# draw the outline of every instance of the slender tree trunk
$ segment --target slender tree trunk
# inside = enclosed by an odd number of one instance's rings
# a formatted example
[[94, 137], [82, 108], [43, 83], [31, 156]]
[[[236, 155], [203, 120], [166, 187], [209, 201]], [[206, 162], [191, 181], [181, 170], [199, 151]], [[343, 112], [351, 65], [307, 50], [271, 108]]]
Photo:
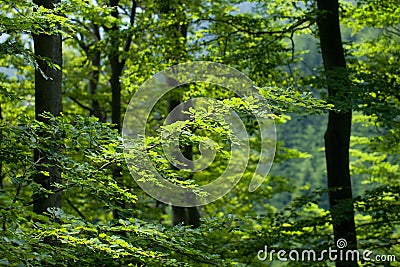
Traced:
[[[99, 100], [96, 99], [96, 92], [98, 88], [99, 80], [101, 65], [101, 52], [98, 50], [96, 50], [91, 57], [91, 61], [93, 70], [92, 70], [90, 74], [89, 89], [89, 93], [92, 97], [91, 109], [91, 113], [90, 115], [97, 117], [100, 121], [105, 122], [106, 120], [105, 112], [102, 111], [101, 108]], [[98, 25], [94, 24], [93, 23], [92, 29], [93, 27], [93, 32], [97, 38], [97, 42], [101, 39], [100, 32]]]
[[[172, 206], [172, 221], [173, 225], [177, 225], [181, 224], [194, 227], [200, 227], [200, 214], [197, 207], [190, 207], [186, 208], [184, 207]], [[186, 21], [183, 21], [183, 24], [178, 21], [173, 25], [172, 24], [170, 30], [166, 32], [166, 38], [169, 38], [177, 40], [182, 37], [187, 38], [187, 28], [188, 26]], [[186, 43], [179, 45], [179, 42], [173, 43], [177, 45], [170, 51], [175, 51], [165, 57], [175, 64], [179, 63], [181, 59], [181, 55], [186, 53]], [[159, 2], [161, 14], [175, 14], [177, 5], [180, 5], [179, 1], [172, 1], [172, 3], [168, 1]], [[168, 102], [168, 112], [170, 112], [177, 106], [181, 103], [181, 97], [178, 99], [170, 99]], [[185, 147], [183, 153], [184, 156], [188, 159], [192, 159], [192, 147]], [[172, 164], [170, 168], [173, 168]]]
[[[120, 48], [122, 48], [123, 52], [127, 53], [130, 49], [132, 41], [133, 33], [129, 33], [124, 42], [121, 41], [119, 35], [119, 30], [118, 25], [114, 24], [114, 26], [110, 29], [108, 31], [110, 38], [111, 50], [108, 56], [111, 68], [112, 73], [111, 74], [110, 82], [112, 90], [112, 122], [115, 126], [119, 133], [121, 133], [122, 126], [121, 121], [121, 84], [120, 79], [122, 75], [122, 72], [126, 62], [126, 58], [121, 58], [122, 53], [120, 52]], [[118, 9], [119, 5], [119, 0], [110, 0], [109, 6], [113, 8], [111, 14], [115, 19], [119, 19], [119, 13]], [[134, 24], [136, 17], [136, 9], [137, 5], [136, 1], [132, 1], [131, 7], [130, 22], [130, 27], [134, 28]]]
[[[112, 122], [120, 134], [121, 132], [121, 86], [120, 79], [124, 65], [124, 62], [120, 61], [120, 55], [119, 51], [120, 43], [118, 34], [119, 30], [118, 26], [114, 25], [109, 32], [110, 38], [111, 50], [109, 54], [109, 60], [111, 68], [111, 76], [110, 81], [112, 92]], [[119, 14], [118, 10], [119, 0], [110, 0], [109, 6], [113, 8], [111, 14], [115, 19], [119, 19]]]
[[[122, 128], [121, 121], [121, 85], [119, 80], [122, 72], [122, 68], [118, 61], [118, 56], [114, 54], [110, 54], [110, 60], [112, 71], [112, 75], [110, 80], [112, 92], [112, 122], [117, 130], [120, 135]], [[121, 185], [122, 175], [121, 173], [122, 169], [118, 166], [114, 166], [112, 169], [113, 178], [115, 181], [119, 181], [120, 186]], [[121, 214], [116, 208], [113, 212], [113, 217], [116, 219], [121, 218]], [[121, 208], [125, 210], [126, 203], [122, 201], [117, 201], [116, 205]]]
[[[124, 52], [128, 52], [132, 42], [133, 33], [128, 34], [127, 38], [124, 41], [126, 42], [121, 42], [119, 35], [119, 28], [115, 23], [111, 29], [106, 29], [110, 37], [111, 50], [108, 56], [111, 68], [111, 76], [110, 81], [112, 93], [112, 122], [120, 135], [121, 134], [122, 126], [121, 119], [122, 121], [121, 110], [121, 84], [120, 79], [122, 75], [122, 72], [126, 62], [126, 59], [122, 59], [120, 50], [121, 46]], [[120, 18], [118, 9], [119, 5], [119, 0], [110, 0], [108, 5], [112, 8], [111, 15], [116, 19]], [[136, 10], [137, 4], [135, 0], [133, 0], [131, 5], [130, 26], [134, 28], [134, 24], [136, 16]], [[116, 181], [120, 180], [122, 168], [116, 166], [113, 170], [113, 176]], [[115, 209], [113, 213], [114, 218], [119, 218], [121, 214]], [[125, 203], [119, 202], [116, 204], [122, 208], [125, 208]]]
[[112, 92], [112, 122], [120, 135], [122, 127], [121, 122], [121, 87], [120, 78], [122, 73], [122, 69], [120, 65], [118, 63], [118, 56], [116, 55], [110, 55], [110, 59], [112, 70], [112, 75], [110, 80]]
[[[325, 152], [326, 156], [329, 199], [332, 217], [335, 242], [342, 238], [346, 239], [348, 245], [345, 249], [357, 249], [357, 244], [352, 196], [352, 191], [349, 167], [349, 145], [350, 141], [352, 113], [351, 108], [339, 112], [335, 111], [329, 111], [328, 125], [325, 135]], [[349, 81], [346, 71], [346, 63], [343, 49], [339, 23], [338, 0], [317, 0], [319, 14], [318, 23], [321, 51], [327, 80], [329, 97], [334, 104], [346, 99], [346, 89], [349, 85]], [[349, 266], [358, 266], [357, 262], [336, 261], [336, 267]]]
[[[172, 222], [174, 226], [182, 224], [182, 225], [191, 226], [195, 228], [200, 227], [200, 215], [197, 207], [186, 207], [172, 206]], [[178, 99], [170, 99], [168, 102], [168, 111], [169, 113], [182, 102], [180, 98]], [[183, 154], [187, 159], [192, 160], [193, 154], [192, 146], [183, 147]], [[180, 117], [174, 118], [167, 123], [172, 123], [179, 120], [184, 120], [189, 119], [187, 114], [182, 114], [181, 112]], [[185, 166], [190, 169], [194, 166]], [[172, 164], [170, 168], [175, 168]]]
[[[118, 34], [119, 30], [117, 26], [113, 26], [110, 32], [109, 31], [110, 36], [111, 50], [109, 54], [109, 60], [111, 68], [111, 76], [110, 80], [112, 96], [111, 107], [111, 111], [112, 122], [115, 128], [118, 132], [118, 134], [121, 134], [122, 127], [121, 122], [121, 86], [120, 79], [122, 72], [123, 68], [123, 64], [120, 60], [119, 56], [120, 56], [119, 50], [120, 44]], [[110, 0], [110, 6], [114, 8], [111, 14], [116, 19], [120, 16], [117, 9], [119, 2], [118, 0]], [[121, 180], [121, 168], [117, 166], [112, 168], [113, 176], [114, 180], [119, 181]], [[120, 213], [116, 208], [113, 212], [113, 216], [116, 220], [121, 217]], [[124, 210], [125, 207], [125, 202], [120, 201], [115, 204]]]
[[[61, 69], [50, 68], [44, 60], [38, 59], [38, 68], [35, 72], [35, 115], [37, 120], [46, 122], [46, 119], [40, 116], [43, 112], [49, 112], [56, 116], [60, 114], [62, 110], [62, 94], [61, 90], [62, 74]], [[33, 35], [35, 56], [45, 58], [62, 68], [62, 40], [60, 34], [50, 35], [42, 34]], [[35, 162], [50, 164], [49, 168], [41, 167], [38, 169], [49, 172], [49, 177], [40, 173], [36, 174], [34, 179], [36, 183], [40, 184], [46, 189], [50, 190], [54, 189], [54, 183], [61, 183], [61, 176], [60, 171], [56, 164], [47, 158], [47, 153], [34, 150], [34, 158]], [[33, 209], [35, 213], [43, 213], [50, 207], [61, 207], [61, 192], [57, 192], [46, 197], [42, 196], [35, 198]], [[59, 3], [59, 0], [35, 0], [34, 3], [40, 6], [50, 9], [54, 8], [54, 4]], [[49, 147], [48, 149], [53, 151], [58, 150], [58, 147]], [[46, 133], [41, 133], [42, 137], [46, 137]]]
[[[2, 163], [0, 160], [0, 189], [3, 189], [3, 176], [2, 167]], [[0, 121], [4, 120], [3, 119], [2, 115], [2, 111], [1, 102], [0, 105]], [[0, 131], [0, 138], [2, 134], [1, 128]]]

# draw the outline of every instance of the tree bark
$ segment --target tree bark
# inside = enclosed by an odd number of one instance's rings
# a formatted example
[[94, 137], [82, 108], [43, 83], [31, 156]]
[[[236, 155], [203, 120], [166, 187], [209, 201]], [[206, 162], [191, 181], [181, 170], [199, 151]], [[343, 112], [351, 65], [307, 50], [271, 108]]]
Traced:
[[[132, 42], [133, 32], [129, 33], [127, 37], [124, 41], [124, 43], [121, 42], [119, 38], [119, 30], [118, 25], [114, 24], [114, 25], [109, 31], [111, 50], [109, 54], [109, 60], [111, 67], [111, 75], [110, 82], [112, 90], [112, 122], [115, 126], [119, 133], [121, 133], [122, 126], [121, 121], [121, 84], [120, 80], [124, 66], [125, 67], [126, 59], [121, 57], [120, 47], [125, 52], [129, 51]], [[119, 4], [119, 0], [110, 0], [109, 5], [113, 9], [111, 14], [115, 19], [119, 19], [119, 13], [118, 8]], [[137, 5], [136, 1], [132, 1], [131, 11], [130, 18], [130, 26], [134, 28], [134, 23], [136, 16], [136, 9]]]
[[[200, 226], [200, 215], [197, 207], [186, 207], [172, 206], [172, 222], [174, 226], [179, 225], [183, 225], [190, 226], [196, 228]], [[170, 113], [176, 107], [181, 103], [181, 99], [170, 99], [168, 102], [168, 112]], [[182, 153], [187, 159], [192, 160], [193, 156], [192, 146], [183, 147], [183, 151]], [[188, 114], [181, 114], [181, 117], [173, 118], [167, 123], [172, 123], [179, 120], [184, 120], [188, 119]], [[192, 166], [186, 166], [186, 168], [192, 168]], [[171, 168], [176, 168], [172, 165], [171, 163]]]
[[[124, 52], [128, 52], [132, 43], [133, 32], [129, 33], [123, 44], [120, 40], [119, 35], [120, 30], [117, 24], [114, 24], [110, 29], [106, 28], [110, 37], [111, 50], [108, 56], [111, 68], [111, 76], [110, 80], [112, 95], [112, 99], [111, 103], [112, 107], [112, 122], [120, 135], [122, 129], [121, 116], [121, 84], [120, 79], [122, 75], [122, 72], [126, 62], [126, 58], [121, 58], [120, 48], [122, 48]], [[111, 15], [116, 19], [120, 18], [118, 9], [119, 5], [119, 0], [110, 0], [108, 5], [112, 8]], [[130, 26], [134, 28], [134, 23], [136, 16], [136, 10], [137, 4], [135, 0], [133, 0], [131, 5]], [[116, 181], [120, 180], [122, 168], [118, 167], [113, 167], [113, 176]], [[120, 213], [114, 209], [113, 214], [114, 218], [120, 218]], [[122, 208], [125, 208], [125, 202], [118, 202], [117, 205]]]
[[[62, 110], [62, 93], [61, 89], [62, 77], [62, 40], [60, 34], [49, 35], [41, 33], [33, 35], [35, 56], [40, 57], [37, 61], [38, 67], [35, 71], [35, 116], [38, 121], [48, 122], [47, 120], [40, 116], [43, 112], [49, 112], [55, 116], [59, 115]], [[40, 164], [46, 163], [51, 167], [39, 167], [39, 171], [46, 171], [50, 174], [47, 176], [40, 173], [36, 174], [34, 178], [35, 182], [41, 185], [46, 189], [50, 190], [54, 189], [54, 183], [61, 183], [61, 173], [55, 162], [52, 161], [47, 158], [48, 153], [34, 150], [34, 161]], [[35, 213], [42, 213], [51, 207], [61, 207], [61, 192], [57, 192], [46, 197], [42, 196], [35, 197], [33, 209]], [[55, 4], [59, 3], [59, 0], [35, 0], [34, 3], [49, 9], [53, 9]], [[47, 65], [49, 64], [40, 58], [45, 58], [60, 67], [60, 70]], [[53, 146], [48, 148], [51, 152], [59, 149]], [[46, 137], [47, 133], [40, 133], [41, 137]]]
[[[327, 169], [327, 177], [329, 196], [335, 243], [342, 238], [346, 239], [347, 245], [346, 249], [357, 249], [357, 243], [354, 216], [354, 210], [352, 196], [352, 190], [349, 166], [349, 147], [350, 141], [352, 112], [350, 107], [341, 111], [329, 111], [328, 125], [325, 134], [325, 150]], [[329, 97], [334, 104], [338, 104], [347, 98], [346, 89], [349, 85], [349, 80], [346, 70], [346, 64], [340, 30], [338, 6], [338, 0], [318, 0], [318, 23], [320, 43], [325, 73], [327, 81]], [[358, 266], [357, 261], [336, 261], [336, 267], [349, 266]]]
[[[92, 96], [91, 111], [90, 115], [97, 117], [101, 122], [105, 122], [106, 120], [105, 112], [102, 111], [99, 100], [96, 99], [96, 92], [98, 88], [99, 80], [101, 65], [101, 52], [97, 49], [96, 49], [91, 56], [92, 70], [90, 73], [89, 90], [89, 94]], [[94, 24], [92, 25], [93, 31], [97, 39], [96, 42], [100, 41], [101, 36], [100, 35], [100, 31], [98, 25]]]
[[[0, 189], [3, 189], [3, 176], [2, 167], [2, 163], [0, 160]], [[3, 119], [2, 114], [2, 107], [0, 102], [0, 121], [4, 120]], [[2, 131], [0, 128], [0, 138], [2, 134]], [[4, 227], [3, 228], [4, 230]]]
[[[197, 207], [190, 207], [186, 208], [184, 207], [172, 206], [172, 222], [174, 226], [177, 225], [182, 224], [187, 226], [191, 226], [195, 228], [200, 226], [200, 214]], [[181, 37], [187, 38], [187, 30], [188, 26], [186, 21], [178, 21], [170, 27], [170, 28], [166, 33], [166, 38], [169, 38], [177, 40]], [[171, 53], [165, 57], [175, 64], [179, 63], [182, 54], [186, 54], [186, 44], [180, 46], [177, 41], [177, 45], [171, 49]], [[180, 5], [179, 1], [160, 1], [159, 4], [160, 14], [175, 14], [176, 10], [176, 5]], [[168, 102], [168, 112], [170, 112], [177, 106], [181, 103], [181, 98], [177, 99], [170, 99]], [[184, 156], [188, 159], [192, 159], [192, 147], [185, 147], [183, 153]], [[185, 120], [184, 115], [181, 119]], [[171, 169], [175, 167], [171, 165]]]
[[[110, 81], [112, 92], [112, 122], [119, 133], [121, 133], [121, 86], [120, 79], [124, 65], [124, 63], [120, 61], [120, 55], [119, 50], [120, 44], [118, 34], [119, 29], [117, 25], [114, 25], [109, 33], [110, 37], [111, 50], [109, 54], [109, 60], [111, 68], [111, 76]], [[118, 20], [119, 14], [118, 10], [119, 0], [110, 0], [109, 6], [113, 8], [111, 15]]]

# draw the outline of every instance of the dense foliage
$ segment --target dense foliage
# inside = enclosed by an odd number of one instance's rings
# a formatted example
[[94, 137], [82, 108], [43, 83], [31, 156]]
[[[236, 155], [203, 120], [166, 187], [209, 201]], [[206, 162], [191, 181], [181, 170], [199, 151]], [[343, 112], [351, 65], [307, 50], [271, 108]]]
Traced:
[[[400, 7], [397, 1], [356, 0], [341, 3], [339, 8], [347, 67], [346, 74], [338, 71], [333, 75], [346, 75], [350, 81], [336, 99], [327, 97], [327, 83], [319, 50], [317, 19], [319, 15], [315, 1], [204, 1], [151, 1], [105, 0], [89, 1], [69, 0], [57, 2], [53, 8], [44, 8], [40, 1], [23, 1], [3, 0], [0, 7], [0, 266], [331, 266], [336, 263], [328, 258], [321, 261], [279, 261], [274, 255], [274, 260], [260, 261], [256, 255], [267, 245], [269, 249], [312, 249], [319, 251], [335, 246], [332, 227], [332, 215], [328, 200], [323, 142], [328, 111], [353, 110], [350, 162], [358, 249], [373, 251], [373, 255], [397, 256], [383, 263], [358, 261], [359, 266], [400, 266], [400, 172], [399, 168], [400, 106]], [[156, 169], [168, 180], [187, 189], [209, 182], [223, 173], [230, 156], [230, 130], [212, 118], [227, 115], [227, 105], [239, 114], [249, 135], [250, 149], [249, 162], [242, 178], [233, 190], [219, 200], [198, 208], [201, 216], [199, 228], [183, 223], [173, 226], [173, 208], [150, 197], [135, 183], [126, 165], [121, 134], [121, 122], [130, 99], [142, 84], [154, 74], [175, 64], [200, 60], [218, 62], [236, 68], [252, 79], [258, 91], [268, 100], [270, 111], [266, 116], [274, 119], [277, 129], [277, 148], [272, 169], [259, 189], [250, 193], [247, 188], [256, 169], [262, 140], [253, 112], [258, 107], [217, 85], [200, 84], [178, 87], [159, 101], [147, 121], [146, 147], [137, 147], [135, 161], [140, 162], [144, 152], [150, 156]], [[198, 144], [211, 137], [217, 145], [217, 156], [208, 168], [195, 174], [172, 168], [162, 149], [161, 129], [179, 133], [179, 140], [168, 140], [192, 148], [193, 157], [199, 156]], [[35, 118], [35, 69], [50, 81], [37, 62], [45, 62], [48, 68], [62, 71], [62, 114], [46, 112]], [[164, 125], [172, 99], [187, 100], [196, 97], [215, 98], [213, 109], [190, 111], [191, 120]], [[63, 62], [61, 66], [34, 53], [32, 35], [62, 35]], [[56, 193], [62, 193], [61, 208], [51, 207], [43, 214], [33, 213], [33, 204]], [[61, 172], [62, 181], [45, 188], [34, 177], [49, 177], [54, 166]], [[34, 153], [47, 156], [37, 158]]]

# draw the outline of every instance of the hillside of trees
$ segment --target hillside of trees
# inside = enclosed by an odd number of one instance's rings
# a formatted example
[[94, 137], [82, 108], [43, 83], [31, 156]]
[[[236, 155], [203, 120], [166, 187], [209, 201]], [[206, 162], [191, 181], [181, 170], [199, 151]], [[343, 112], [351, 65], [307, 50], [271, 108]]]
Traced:
[[330, 0], [301, 1], [177, 0], [156, 1], [140, 0], [2, 0], [0, 4], [0, 266], [337, 266], [400, 266], [400, 2], [396, 0], [381, 1], [365, 0], [344, 1]]

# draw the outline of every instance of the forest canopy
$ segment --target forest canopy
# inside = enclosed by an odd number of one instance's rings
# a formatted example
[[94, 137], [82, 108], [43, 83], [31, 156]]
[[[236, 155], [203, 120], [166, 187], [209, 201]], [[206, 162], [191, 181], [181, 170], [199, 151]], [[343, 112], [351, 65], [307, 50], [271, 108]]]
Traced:
[[399, 168], [400, 138], [400, 3], [396, 0], [381, 1], [365, 0], [344, 1], [330, 0], [301, 1], [175, 0], [158, 1], [138, 0], [2, 0], [0, 7], [0, 266], [396, 266], [400, 266], [400, 172]]

